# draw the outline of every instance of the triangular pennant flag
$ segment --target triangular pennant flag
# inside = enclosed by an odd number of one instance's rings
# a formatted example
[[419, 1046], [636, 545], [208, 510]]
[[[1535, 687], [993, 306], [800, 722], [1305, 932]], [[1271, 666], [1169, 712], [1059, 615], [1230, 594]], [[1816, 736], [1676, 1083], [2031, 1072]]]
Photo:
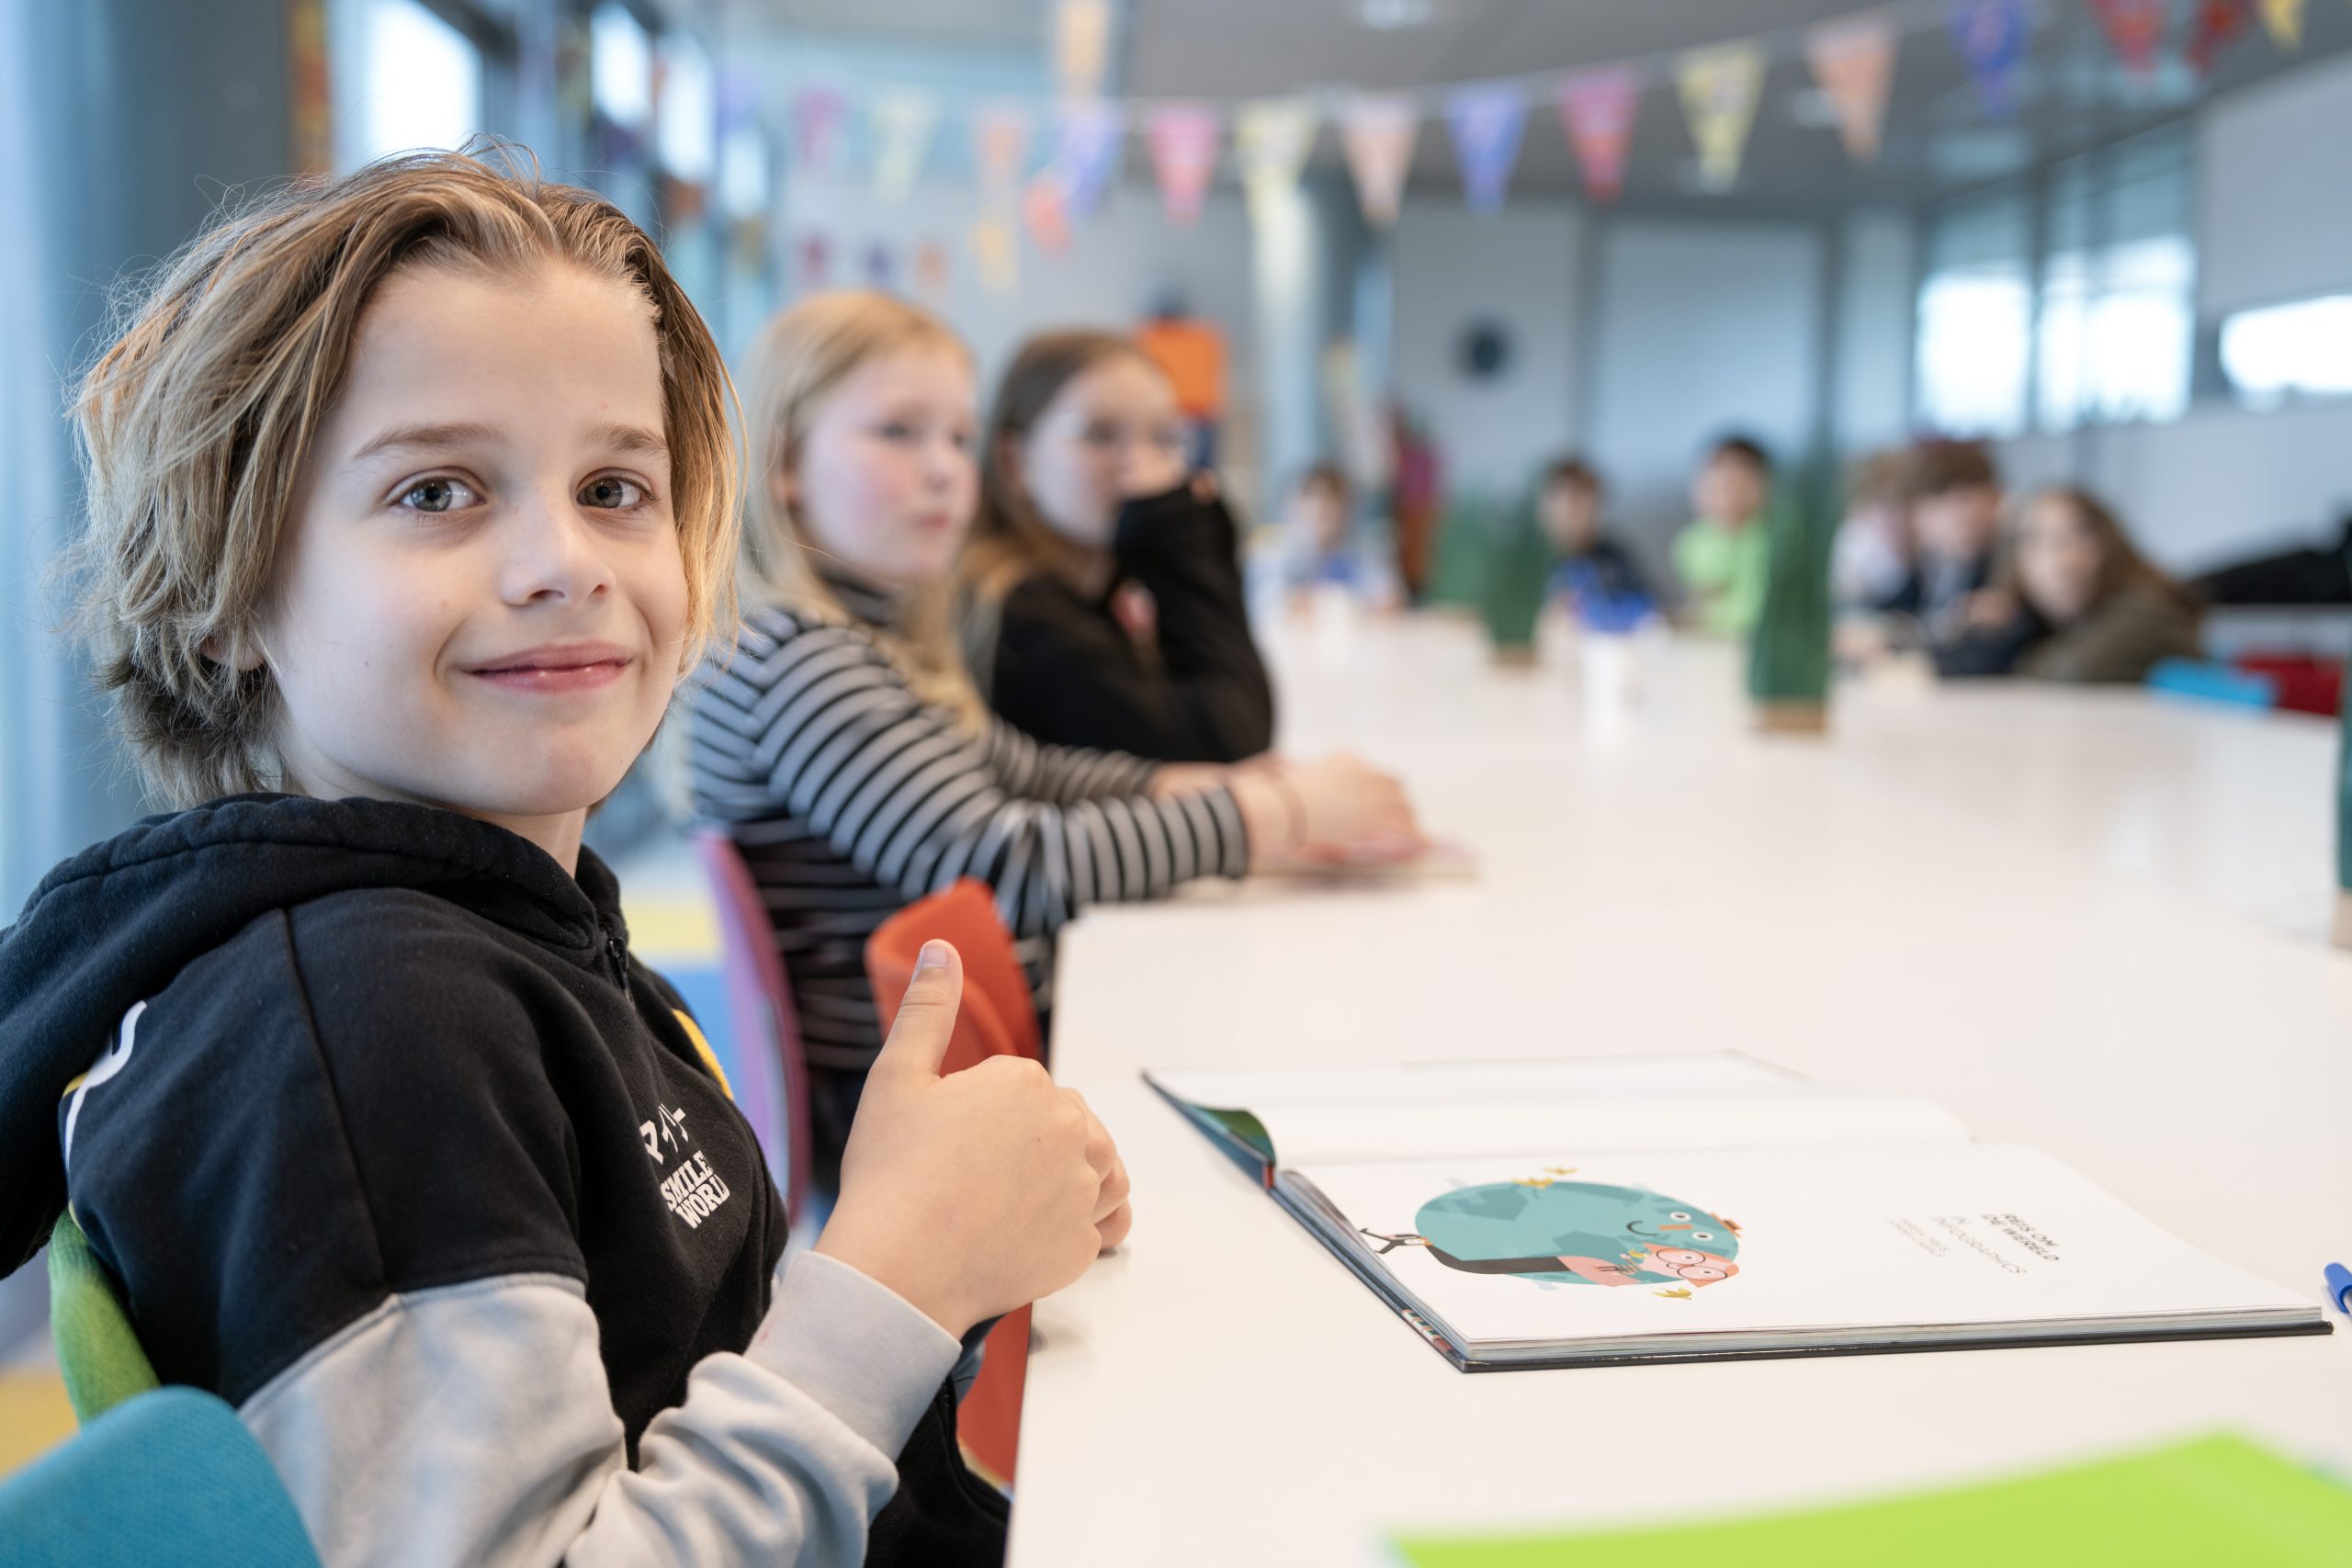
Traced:
[[1012, 224], [1002, 216], [986, 215], [976, 221], [968, 238], [983, 288], [993, 296], [1011, 293], [1018, 285], [1017, 246]]
[[888, 292], [895, 288], [897, 274], [896, 254], [885, 241], [876, 240], [869, 243], [863, 255], [863, 269], [866, 285], [876, 290]]
[[802, 291], [812, 291], [823, 289], [830, 282], [831, 245], [827, 238], [819, 232], [803, 236], [797, 249], [797, 285]]
[[1102, 199], [1119, 151], [1123, 127], [1117, 107], [1103, 99], [1078, 99], [1064, 102], [1057, 110], [1056, 148], [1052, 175], [1060, 181], [1062, 207], [1069, 217], [1082, 219], [1091, 214]]
[[1892, 15], [1877, 11], [1815, 28], [1806, 39], [1806, 54], [1813, 71], [1835, 113], [1845, 149], [1856, 162], [1871, 162], [1877, 156], [1896, 57], [1896, 34]]
[[1059, 0], [1055, 15], [1055, 56], [1057, 85], [1064, 95], [1088, 96], [1101, 90], [1107, 62], [1110, 14], [1108, 0]]
[[2154, 72], [2172, 8], [2171, 0], [2088, 0], [2116, 54], [2133, 73], [2144, 77]]
[[2274, 42], [2283, 50], [2300, 50], [2305, 0], [2261, 0], [2263, 17]]
[[917, 291], [933, 301], [943, 300], [949, 293], [951, 279], [951, 265], [946, 247], [935, 239], [925, 239], [919, 243], [914, 261], [914, 279]]
[[1612, 201], [1622, 190], [1624, 166], [1638, 110], [1643, 80], [1638, 67], [1622, 66], [1583, 73], [1565, 79], [1558, 91], [1557, 107], [1565, 132], [1577, 158], [1587, 193], [1596, 202]]
[[1030, 178], [1023, 189], [1021, 206], [1023, 221], [1040, 251], [1049, 254], [1058, 254], [1068, 250], [1072, 236], [1065, 205], [1065, 190], [1062, 183], [1050, 169]]
[[1009, 194], [1018, 186], [1026, 163], [1031, 134], [1031, 117], [1024, 107], [1012, 104], [996, 104], [982, 108], [975, 118], [973, 129], [975, 161], [979, 172], [979, 186], [984, 196], [1000, 197]]
[[2251, 18], [2251, 0], [2199, 0], [2193, 17], [2191, 39], [2183, 55], [2193, 71], [2201, 77], [2210, 73], [2222, 53], [2245, 30]]
[[1168, 215], [1178, 225], [1189, 225], [1197, 220], [1220, 152], [1222, 120], [1216, 109], [1205, 104], [1168, 104], [1154, 108], [1147, 118], [1147, 142]]
[[1341, 128], [1343, 148], [1366, 222], [1384, 228], [1396, 220], [1419, 128], [1419, 111], [1411, 98], [1399, 95], [1358, 95], [1342, 110]]
[[873, 170], [876, 193], [887, 201], [903, 200], [910, 193], [927, 156], [939, 113], [937, 101], [926, 94], [913, 91], [893, 91], [878, 96], [869, 107], [869, 124], [874, 140]]
[[1763, 49], [1750, 40], [1688, 51], [1678, 60], [1677, 70], [1682, 102], [1699, 153], [1702, 183], [1710, 192], [1724, 192], [1735, 186], [1758, 105], [1768, 62]]
[[1242, 107], [1234, 122], [1236, 151], [1247, 194], [1254, 202], [1287, 189], [1297, 178], [1311, 150], [1317, 124], [1317, 109], [1312, 100], [1298, 98], [1258, 101]]
[[2017, 77], [2027, 51], [2030, 25], [2024, 0], [1959, 0], [1951, 13], [1951, 29], [1956, 44], [1974, 81], [1984, 111], [1991, 118], [2006, 120], [2017, 108]]
[[804, 173], [817, 174], [829, 173], [837, 165], [841, 141], [840, 132], [847, 113], [847, 103], [842, 94], [831, 87], [806, 87], [796, 96], [791, 108], [792, 139], [798, 165]]
[[1507, 82], [1468, 85], [1447, 96], [1447, 119], [1469, 208], [1477, 213], [1499, 210], [1522, 138], [1525, 107], [1521, 89]]

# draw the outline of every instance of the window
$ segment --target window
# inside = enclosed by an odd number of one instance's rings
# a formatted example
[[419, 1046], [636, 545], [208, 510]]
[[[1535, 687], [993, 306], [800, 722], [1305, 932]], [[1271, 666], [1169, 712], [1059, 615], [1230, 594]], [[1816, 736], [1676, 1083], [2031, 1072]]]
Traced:
[[718, 160], [715, 88], [709, 58], [696, 43], [680, 37], [664, 38], [660, 48], [661, 71], [657, 111], [656, 144], [660, 162], [667, 171], [680, 180], [699, 185], [710, 182]]
[[643, 130], [652, 113], [652, 48], [647, 31], [624, 6], [609, 2], [598, 7], [591, 20], [591, 90], [595, 109], [612, 124], [631, 131]]
[[481, 50], [467, 35], [418, 0], [365, 0], [361, 72], [351, 154], [356, 163], [413, 148], [456, 148], [482, 129], [483, 70]]
[[2037, 417], [2041, 428], [2059, 432], [2085, 423], [2177, 418], [2189, 401], [2195, 328], [2193, 298], [2195, 256], [2188, 232], [2190, 216], [2187, 133], [2169, 128], [2059, 164], [2049, 177], [2036, 356]]
[[2274, 407], [2296, 394], [2327, 396], [2352, 395], [2352, 295], [2331, 296], [2233, 313], [2221, 323], [2220, 355], [2223, 373], [2242, 400], [2257, 407]]
[[2034, 305], [2030, 244], [2030, 211], [2023, 190], [2005, 190], [1951, 205], [1932, 220], [1928, 242], [1928, 265], [1919, 298], [1917, 351], [1919, 423], [1939, 434], [1960, 437], [2004, 437], [2020, 434], [2025, 426]]

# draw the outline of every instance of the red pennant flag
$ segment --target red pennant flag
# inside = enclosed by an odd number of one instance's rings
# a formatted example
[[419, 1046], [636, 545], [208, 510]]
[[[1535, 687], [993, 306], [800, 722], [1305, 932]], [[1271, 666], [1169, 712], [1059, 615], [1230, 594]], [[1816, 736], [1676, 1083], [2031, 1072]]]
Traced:
[[1219, 155], [1223, 124], [1216, 108], [1205, 104], [1170, 104], [1153, 108], [1146, 124], [1147, 141], [1168, 215], [1178, 226], [1188, 226], [1197, 220]]
[[2092, 8], [2117, 55], [2133, 73], [2144, 77], [2154, 72], [2172, 7], [2170, 0], [2091, 0]]
[[2184, 56], [2189, 65], [2200, 77], [2209, 74], [2222, 53], [2245, 31], [2252, 19], [2251, 0], [2199, 0], [2194, 15], [2191, 38]]
[[1622, 190], [1625, 160], [1637, 115], [1642, 86], [1642, 73], [1634, 67], [1618, 67], [1587, 73], [1566, 78], [1558, 89], [1557, 108], [1565, 130], [1577, 158], [1588, 195], [1596, 202], [1612, 201]]

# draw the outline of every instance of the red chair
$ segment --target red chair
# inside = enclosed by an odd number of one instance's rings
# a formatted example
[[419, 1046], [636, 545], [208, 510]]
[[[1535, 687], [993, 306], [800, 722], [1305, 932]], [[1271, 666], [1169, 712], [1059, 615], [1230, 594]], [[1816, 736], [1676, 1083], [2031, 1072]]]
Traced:
[[[886, 1032], [903, 1002], [922, 945], [933, 939], [945, 940], [959, 950], [966, 986], [942, 1071], [958, 1071], [996, 1055], [1042, 1060], [1041, 1035], [1029, 983], [986, 884], [963, 878], [945, 891], [924, 897], [888, 919], [869, 937], [865, 953], [868, 976]], [[980, 1375], [958, 1409], [958, 1438], [974, 1467], [1007, 1488], [1013, 1483], [1032, 1311], [1025, 1305], [999, 1321], [987, 1337]]]
[[734, 1097], [758, 1137], [786, 1201], [787, 1224], [799, 1225], [813, 1185], [808, 1080], [803, 1045], [786, 976], [775, 946], [773, 928], [756, 885], [737, 847], [722, 833], [704, 829], [695, 834], [695, 846], [714, 896], [722, 942], [721, 972], [741, 1069]]

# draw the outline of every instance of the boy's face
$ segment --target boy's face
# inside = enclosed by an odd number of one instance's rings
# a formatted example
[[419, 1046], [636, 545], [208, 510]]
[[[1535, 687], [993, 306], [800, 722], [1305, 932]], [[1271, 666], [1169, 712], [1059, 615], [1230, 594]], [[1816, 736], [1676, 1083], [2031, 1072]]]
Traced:
[[1343, 492], [1326, 483], [1317, 482], [1300, 485], [1295, 492], [1292, 504], [1294, 521], [1318, 549], [1329, 552], [1345, 546], [1350, 533], [1347, 499]]
[[1693, 483], [1692, 503], [1699, 517], [1738, 526], [1752, 521], [1763, 511], [1767, 488], [1765, 476], [1753, 461], [1736, 453], [1719, 453], [1711, 457], [1701, 468]]
[[1577, 554], [1590, 547], [1598, 530], [1598, 495], [1589, 486], [1564, 479], [1545, 486], [1539, 502], [1540, 518], [1546, 536], [1555, 549], [1565, 554]]
[[1913, 525], [1920, 549], [1931, 555], [1955, 560], [1975, 560], [1989, 553], [1997, 536], [2002, 506], [2002, 491], [1990, 485], [1969, 485], [1919, 498], [1913, 508]]
[[545, 266], [519, 277], [433, 269], [396, 276], [382, 286], [361, 321], [345, 388], [311, 451], [262, 631], [263, 650], [285, 705], [278, 741], [292, 788], [319, 796], [362, 795], [435, 804], [511, 827], [571, 865], [586, 809], [611, 791], [653, 735], [677, 678], [687, 616], [686, 581], [673, 520], [658, 346], [647, 306], [628, 288], [568, 266]]

